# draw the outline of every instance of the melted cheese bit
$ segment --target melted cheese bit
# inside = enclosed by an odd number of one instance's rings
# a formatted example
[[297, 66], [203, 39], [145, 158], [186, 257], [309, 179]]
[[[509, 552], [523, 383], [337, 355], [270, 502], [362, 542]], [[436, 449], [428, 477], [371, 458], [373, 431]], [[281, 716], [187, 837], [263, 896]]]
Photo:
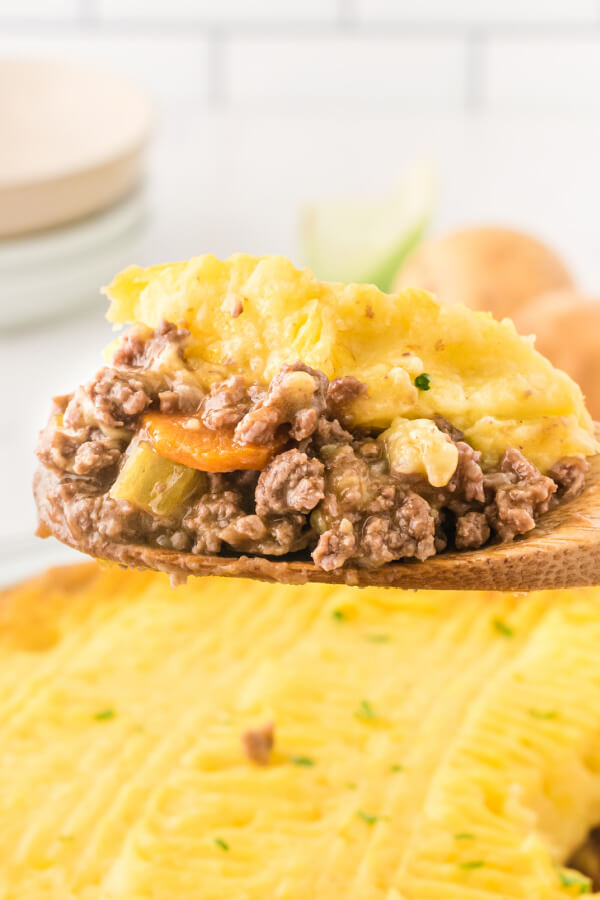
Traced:
[[394, 474], [405, 475], [415, 474], [424, 475], [433, 487], [443, 487], [449, 482], [456, 470], [459, 456], [457, 448], [437, 426], [433, 421], [425, 419], [408, 420], [402, 417], [394, 420], [390, 428], [381, 434], [379, 439], [384, 444], [391, 470]]

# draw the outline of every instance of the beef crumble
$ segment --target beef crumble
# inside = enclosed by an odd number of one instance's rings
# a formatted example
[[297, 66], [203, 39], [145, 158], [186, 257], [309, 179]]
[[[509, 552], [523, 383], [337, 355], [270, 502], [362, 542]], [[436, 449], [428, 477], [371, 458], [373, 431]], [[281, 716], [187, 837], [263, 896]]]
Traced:
[[265, 766], [269, 763], [273, 749], [275, 740], [275, 724], [270, 722], [260, 727], [249, 729], [244, 732], [241, 737], [242, 746], [244, 753], [248, 759], [258, 765]]
[[[310, 552], [316, 565], [329, 572], [348, 564], [373, 568], [398, 559], [424, 560], [447, 548], [476, 549], [491, 541], [508, 541], [533, 529], [539, 517], [555, 504], [570, 500], [582, 491], [588, 463], [581, 458], [563, 458], [544, 475], [516, 448], [507, 449], [496, 470], [483, 470], [480, 455], [453, 424], [438, 416], [434, 421], [440, 431], [456, 448], [459, 462], [445, 487], [433, 487], [424, 476], [396, 474], [376, 433], [363, 433], [352, 426], [352, 405], [368, 389], [350, 375], [330, 381], [324, 374], [301, 362], [283, 366], [268, 385], [250, 384], [235, 374], [203, 390], [185, 356], [188, 331], [164, 322], [156, 330], [137, 325], [127, 332], [109, 364], [70, 396], [57, 398], [49, 424], [40, 435], [38, 454], [42, 466], [52, 473], [44, 503], [61, 514], [75, 540], [92, 532], [98, 541], [132, 542], [199, 554], [236, 553], [279, 556], [300, 551]], [[109, 494], [144, 414], [148, 410], [197, 416], [208, 430], [229, 431], [238, 442], [269, 445], [285, 436], [262, 472], [244, 471], [200, 476], [173, 515], [160, 515]]]

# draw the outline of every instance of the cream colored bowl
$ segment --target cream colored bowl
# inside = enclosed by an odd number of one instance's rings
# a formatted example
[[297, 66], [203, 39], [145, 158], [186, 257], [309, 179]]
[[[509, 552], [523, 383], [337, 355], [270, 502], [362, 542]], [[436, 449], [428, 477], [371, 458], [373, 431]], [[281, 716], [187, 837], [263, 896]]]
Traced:
[[0, 64], [0, 119], [3, 137], [0, 143], [0, 239], [65, 224], [93, 214], [113, 204], [132, 190], [141, 178], [142, 155], [150, 129], [150, 105], [143, 91], [127, 80], [102, 70], [48, 61], [2, 60]]

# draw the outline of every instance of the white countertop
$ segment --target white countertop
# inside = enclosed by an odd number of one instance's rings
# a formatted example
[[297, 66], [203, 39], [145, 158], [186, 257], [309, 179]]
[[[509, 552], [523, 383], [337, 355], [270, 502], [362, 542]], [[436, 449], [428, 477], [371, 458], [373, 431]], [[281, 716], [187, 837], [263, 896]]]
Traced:
[[[298, 211], [307, 200], [384, 191], [413, 160], [427, 157], [439, 167], [443, 191], [434, 230], [460, 224], [495, 222], [530, 229], [559, 248], [586, 289], [600, 291], [600, 231], [597, 226], [600, 192], [597, 165], [600, 125], [588, 119], [535, 120], [524, 118], [396, 117], [374, 113], [357, 119], [349, 113], [294, 114], [205, 112], [192, 116], [176, 108], [158, 124], [148, 168], [150, 223], [135, 263], [157, 263], [210, 251], [222, 256], [240, 250], [257, 253], [282, 252], [299, 262], [297, 236]], [[0, 427], [0, 467], [3, 503], [0, 509], [0, 560], [30, 550], [35, 518], [30, 485], [35, 462], [33, 454], [37, 433], [47, 417], [51, 395], [68, 391], [87, 378], [101, 362], [101, 350], [113, 336], [104, 318], [105, 300], [99, 295], [94, 305], [68, 318], [0, 335], [0, 372], [6, 385]]]

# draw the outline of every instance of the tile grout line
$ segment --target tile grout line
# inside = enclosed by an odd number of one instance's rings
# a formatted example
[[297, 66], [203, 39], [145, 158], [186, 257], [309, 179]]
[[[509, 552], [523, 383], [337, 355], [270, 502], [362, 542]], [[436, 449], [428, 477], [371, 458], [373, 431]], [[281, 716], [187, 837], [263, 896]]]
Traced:
[[465, 104], [467, 112], [474, 114], [480, 113], [484, 104], [483, 89], [483, 82], [485, 71], [484, 57], [486, 49], [486, 36], [480, 29], [472, 28], [466, 39]]
[[101, 18], [98, 13], [96, 0], [78, 0], [78, 12], [74, 18], [57, 20], [10, 15], [0, 15], [4, 35], [35, 32], [53, 34], [59, 31], [71, 33], [80, 29], [83, 24], [92, 24], [103, 34], [128, 36], [132, 34], [145, 36], [190, 34], [207, 37], [217, 33], [222, 37], [258, 37], [269, 39], [292, 37], [307, 39], [318, 37], [334, 37], [350, 29], [358, 38], [373, 39], [426, 37], [452, 39], [469, 37], [476, 33], [482, 38], [545, 40], [559, 38], [566, 41], [583, 37], [597, 40], [597, 29], [600, 25], [600, 13], [598, 22], [514, 23], [491, 22], [473, 25], [445, 20], [432, 22], [426, 20], [359, 22], [356, 17], [354, 0], [338, 0], [338, 15], [333, 21], [306, 20], [255, 22], [241, 19], [222, 24], [199, 18], [169, 18], [119, 17]]
[[343, 30], [358, 25], [354, 0], [338, 0], [338, 11], [336, 24]]
[[78, 4], [79, 10], [79, 14], [78, 23], [85, 27], [94, 26], [97, 21], [97, 15], [95, 7], [95, 0], [79, 0]]
[[228, 89], [225, 74], [226, 62], [225, 58], [226, 52], [226, 34], [223, 29], [213, 28], [207, 35], [208, 40], [207, 65], [208, 88], [207, 95], [208, 106], [213, 109], [226, 105]]

